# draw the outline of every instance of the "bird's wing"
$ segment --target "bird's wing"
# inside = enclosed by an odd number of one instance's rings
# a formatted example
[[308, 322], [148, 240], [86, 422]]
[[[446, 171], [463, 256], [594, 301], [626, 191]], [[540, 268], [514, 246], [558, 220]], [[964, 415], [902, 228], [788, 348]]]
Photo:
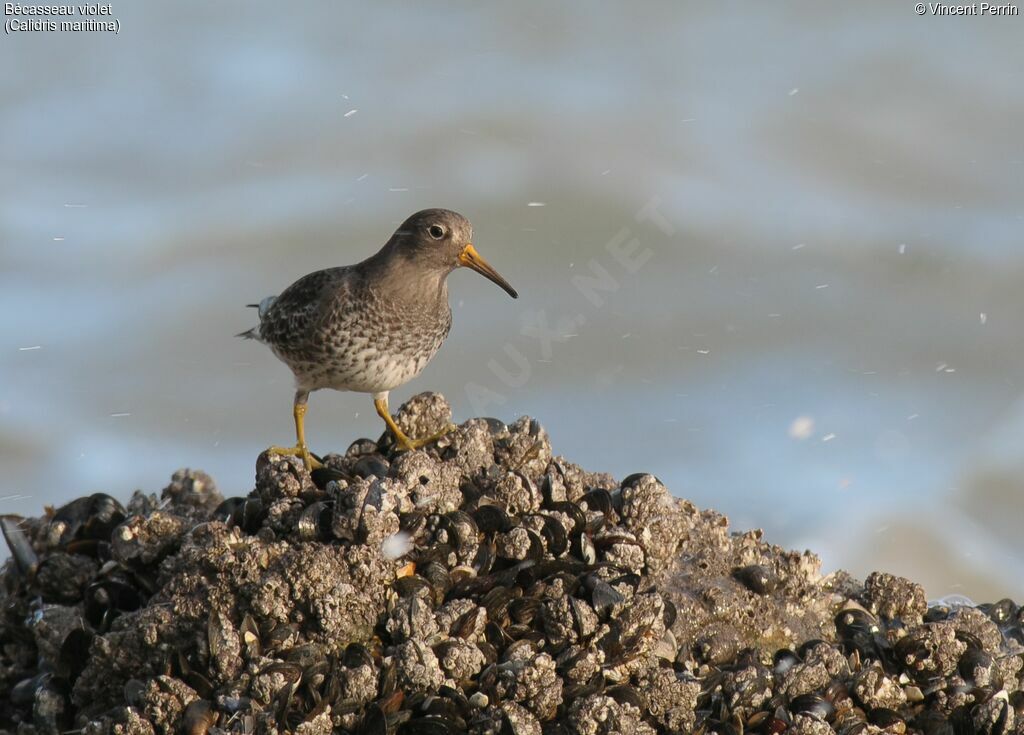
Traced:
[[347, 289], [351, 274], [349, 267], [340, 267], [313, 272], [297, 280], [280, 294], [261, 315], [259, 331], [261, 339], [271, 345], [290, 350], [300, 349], [306, 345], [314, 327], [320, 319], [327, 301], [336, 297], [339, 292]]

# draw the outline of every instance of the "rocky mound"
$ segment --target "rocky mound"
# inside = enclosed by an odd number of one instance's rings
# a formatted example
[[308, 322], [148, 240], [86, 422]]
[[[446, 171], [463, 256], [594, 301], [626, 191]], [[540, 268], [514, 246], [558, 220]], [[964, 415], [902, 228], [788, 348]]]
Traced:
[[[861, 584], [842, 573], [821, 578], [816, 557], [770, 546], [758, 532], [730, 533], [725, 517], [673, 497], [654, 476], [637, 473], [618, 482], [554, 456], [540, 424], [524, 417], [509, 426], [491, 418], [468, 421], [425, 450], [396, 454], [387, 440], [359, 440], [310, 476], [294, 458], [260, 455], [254, 491], [244, 498], [222, 499], [208, 475], [185, 470], [159, 496], [136, 493], [125, 506], [105, 494], [84, 497], [38, 519], [4, 519], [3, 530], [13, 552], [0, 581], [0, 721], [4, 732], [169, 733], [241, 732], [565, 735], [684, 733], [1024, 733], [1021, 611], [1009, 600], [977, 608], [927, 607], [921, 586], [881, 573]], [[450, 421], [450, 408], [441, 396], [422, 393], [401, 408], [397, 422], [413, 436], [434, 433]]]

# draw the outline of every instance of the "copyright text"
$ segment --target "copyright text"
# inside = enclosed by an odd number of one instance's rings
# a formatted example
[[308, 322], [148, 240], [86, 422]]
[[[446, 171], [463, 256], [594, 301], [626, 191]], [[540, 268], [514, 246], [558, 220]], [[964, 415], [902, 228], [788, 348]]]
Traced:
[[1019, 9], [1016, 3], [1008, 3], [996, 4], [984, 2], [978, 2], [966, 4], [956, 4], [936, 2], [918, 2], [915, 6], [916, 15], [949, 16], [1019, 16]]

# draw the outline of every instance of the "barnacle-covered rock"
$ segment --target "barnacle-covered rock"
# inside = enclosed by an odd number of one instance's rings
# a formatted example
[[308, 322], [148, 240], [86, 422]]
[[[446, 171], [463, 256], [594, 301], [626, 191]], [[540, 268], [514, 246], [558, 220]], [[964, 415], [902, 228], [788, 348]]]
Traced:
[[642, 714], [634, 705], [620, 703], [608, 696], [596, 694], [575, 701], [571, 706], [569, 724], [572, 733], [579, 735], [626, 735], [631, 733], [637, 735], [655, 735], [655, 730], [642, 719]]
[[425, 643], [415, 640], [410, 640], [398, 646], [394, 654], [394, 659], [399, 681], [403, 689], [413, 692], [428, 692], [436, 690], [444, 681], [444, 676], [441, 670], [439, 662], [435, 654]]
[[160, 511], [155, 511], [146, 516], [131, 516], [115, 529], [111, 537], [111, 554], [114, 559], [126, 568], [151, 565], [159, 561], [176, 546], [188, 526], [185, 518]]
[[[759, 531], [731, 532], [723, 515], [674, 498], [652, 474], [634, 474], [619, 482], [552, 455], [549, 437], [537, 421], [523, 416], [510, 425], [491, 418], [471, 419], [417, 451], [399, 452], [390, 437], [357, 440], [310, 474], [296, 457], [261, 454], [252, 493], [224, 500], [201, 471], [180, 470], [160, 495], [136, 492], [125, 505], [104, 492], [85, 496], [37, 519], [3, 519], [4, 535], [15, 548], [0, 577], [0, 692], [0, 732], [167, 733], [357, 733], [361, 735], [554, 735], [616, 733], [912, 733], [973, 732], [1004, 735], [1022, 729], [1024, 614], [1012, 599], [978, 607], [927, 605], [919, 584], [878, 572], [862, 584], [842, 571], [822, 578], [817, 557], [768, 545]], [[441, 396], [422, 393], [398, 410], [398, 423], [413, 437], [449, 429], [450, 408]]]
[[864, 595], [868, 609], [884, 617], [892, 619], [900, 619], [907, 623], [920, 623], [927, 608], [925, 593], [923, 587], [904, 578], [882, 572], [874, 572], [865, 579]]

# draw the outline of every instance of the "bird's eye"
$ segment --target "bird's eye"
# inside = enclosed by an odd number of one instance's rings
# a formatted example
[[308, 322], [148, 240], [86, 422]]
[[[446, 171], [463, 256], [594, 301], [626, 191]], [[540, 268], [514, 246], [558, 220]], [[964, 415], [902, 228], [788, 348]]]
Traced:
[[445, 234], [444, 228], [438, 225], [431, 225], [428, 230], [429, 234], [433, 239], [438, 240], [442, 239]]

